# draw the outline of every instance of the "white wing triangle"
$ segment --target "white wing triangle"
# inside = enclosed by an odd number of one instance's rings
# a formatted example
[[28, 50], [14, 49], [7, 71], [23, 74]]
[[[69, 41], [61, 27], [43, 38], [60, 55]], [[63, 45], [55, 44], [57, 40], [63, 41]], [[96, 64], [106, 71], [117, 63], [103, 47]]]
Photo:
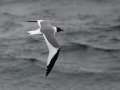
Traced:
[[49, 50], [49, 53], [47, 62], [47, 66], [48, 66], [51, 60], [57, 52], [59, 48], [55, 48], [54, 46], [50, 44], [45, 35], [43, 33], [44, 38]]
[[38, 29], [30, 31], [27, 32], [31, 35], [42, 34], [40, 31], [40, 28], [38, 28]]

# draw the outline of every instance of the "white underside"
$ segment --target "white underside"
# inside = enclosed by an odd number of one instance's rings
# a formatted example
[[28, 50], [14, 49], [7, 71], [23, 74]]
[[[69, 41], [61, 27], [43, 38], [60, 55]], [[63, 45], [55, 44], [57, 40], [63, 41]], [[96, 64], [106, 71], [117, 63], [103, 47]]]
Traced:
[[51, 60], [57, 52], [58, 50], [59, 49], [52, 46], [54, 45], [51, 45], [44, 34], [43, 33], [44, 38], [49, 50], [49, 53], [47, 61], [47, 67], [49, 65]]

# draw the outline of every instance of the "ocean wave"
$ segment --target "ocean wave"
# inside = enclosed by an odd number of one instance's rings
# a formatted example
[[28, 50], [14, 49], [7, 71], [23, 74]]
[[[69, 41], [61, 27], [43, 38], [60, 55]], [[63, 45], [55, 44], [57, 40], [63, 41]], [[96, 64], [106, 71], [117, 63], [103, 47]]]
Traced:
[[113, 52], [120, 51], [120, 49], [116, 49], [112, 48], [103, 47], [92, 45], [80, 43], [72, 42], [70, 42], [70, 44], [62, 47], [65, 49], [63, 49], [64, 51], [69, 50], [85, 50], [83, 51], [93, 49], [99, 51], [109, 52]]
[[114, 30], [119, 30], [120, 29], [120, 25], [113, 25], [115, 26], [110, 26], [109, 29]]

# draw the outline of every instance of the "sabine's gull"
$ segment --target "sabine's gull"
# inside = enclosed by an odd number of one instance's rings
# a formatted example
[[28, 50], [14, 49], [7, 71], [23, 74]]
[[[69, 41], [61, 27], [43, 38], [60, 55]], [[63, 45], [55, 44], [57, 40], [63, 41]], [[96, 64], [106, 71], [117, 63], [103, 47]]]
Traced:
[[46, 73], [45, 76], [47, 77], [51, 71], [58, 57], [60, 51], [60, 47], [55, 38], [55, 33], [57, 32], [64, 31], [59, 27], [54, 26], [47, 20], [36, 20], [32, 21], [26, 21], [29, 22], [36, 22], [38, 24], [39, 28], [35, 30], [31, 31], [28, 31], [29, 34], [32, 35], [40, 34], [43, 35], [44, 38], [48, 48], [49, 52], [48, 58], [47, 61]]

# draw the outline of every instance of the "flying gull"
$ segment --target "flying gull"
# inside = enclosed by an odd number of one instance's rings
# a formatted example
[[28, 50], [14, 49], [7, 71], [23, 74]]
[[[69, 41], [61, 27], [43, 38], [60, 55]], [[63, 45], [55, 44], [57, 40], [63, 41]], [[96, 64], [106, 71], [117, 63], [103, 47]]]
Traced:
[[58, 57], [60, 51], [60, 47], [55, 38], [55, 33], [58, 32], [63, 31], [61, 28], [54, 26], [47, 20], [37, 20], [33, 21], [26, 21], [29, 22], [37, 22], [39, 27], [38, 29], [32, 31], [28, 31], [29, 34], [32, 35], [40, 34], [43, 35], [44, 38], [48, 48], [49, 52], [48, 58], [47, 61], [47, 65], [46, 72], [45, 76], [47, 77], [51, 71]]

